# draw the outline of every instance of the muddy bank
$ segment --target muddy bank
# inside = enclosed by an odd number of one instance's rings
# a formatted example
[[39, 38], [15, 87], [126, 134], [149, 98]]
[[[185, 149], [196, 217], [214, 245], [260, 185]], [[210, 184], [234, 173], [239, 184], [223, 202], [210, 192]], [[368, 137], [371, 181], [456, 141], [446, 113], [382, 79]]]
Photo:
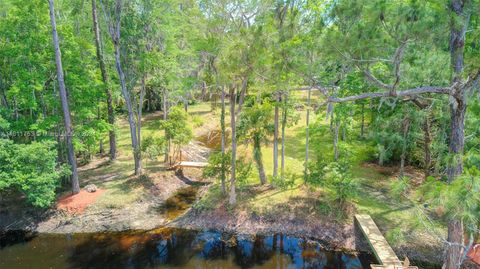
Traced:
[[152, 176], [139, 179], [130, 179], [123, 183], [122, 188], [128, 185], [131, 189], [141, 184], [142, 193], [134, 201], [118, 204], [109, 202], [108, 195], [120, 190], [107, 190], [103, 196], [105, 200], [87, 207], [83, 212], [73, 212], [56, 208], [42, 211], [11, 205], [0, 213], [0, 231], [15, 230], [33, 231], [40, 233], [84, 233], [135, 230], [148, 230], [163, 226], [186, 211], [195, 200], [198, 189], [203, 186], [192, 186], [192, 182], [185, 182], [178, 178], [172, 170], [156, 178]]
[[[298, 237], [313, 239], [322, 242], [325, 248], [331, 250], [350, 252], [366, 252], [371, 253], [371, 249], [358, 228], [353, 225], [353, 219], [342, 224], [328, 218], [318, 219], [312, 219], [300, 217], [294, 214], [287, 214], [270, 217], [259, 216], [255, 214], [248, 214], [240, 212], [230, 212], [225, 208], [218, 208], [211, 211], [191, 209], [186, 214], [167, 225], [173, 227], [199, 230], [216, 230], [228, 233], [253, 234], [261, 234], [266, 235], [280, 233]], [[392, 247], [400, 259], [407, 257], [421, 268], [441, 268], [443, 257], [443, 247], [425, 246], [422, 244], [414, 244], [400, 247]]]

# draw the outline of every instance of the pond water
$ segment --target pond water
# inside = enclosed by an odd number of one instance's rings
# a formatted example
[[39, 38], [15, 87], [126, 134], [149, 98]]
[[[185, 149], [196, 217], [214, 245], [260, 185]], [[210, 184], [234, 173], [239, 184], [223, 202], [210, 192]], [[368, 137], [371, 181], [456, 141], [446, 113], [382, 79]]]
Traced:
[[372, 256], [365, 254], [356, 255], [340, 252], [324, 251], [319, 242], [278, 234], [267, 236], [232, 235], [215, 231], [198, 231], [178, 229], [163, 228], [145, 232], [80, 234], [62, 235], [41, 234], [33, 235], [20, 232], [11, 232], [0, 235], [0, 268], [14, 269], [19, 268], [35, 269], [40, 268], [220, 268], [322, 268], [352, 269], [369, 268], [370, 262], [375, 262]]

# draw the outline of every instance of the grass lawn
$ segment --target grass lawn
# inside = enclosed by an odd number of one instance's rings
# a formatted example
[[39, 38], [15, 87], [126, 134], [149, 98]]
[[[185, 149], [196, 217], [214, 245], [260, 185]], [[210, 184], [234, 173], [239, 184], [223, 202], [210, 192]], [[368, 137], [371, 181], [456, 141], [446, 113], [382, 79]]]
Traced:
[[[393, 176], [364, 163], [371, 157], [373, 148], [367, 141], [358, 139], [359, 127], [355, 123], [343, 146], [349, 150], [352, 157], [351, 172], [360, 183], [359, 194], [354, 202], [357, 212], [370, 214], [393, 245], [402, 245], [419, 237], [431, 239], [432, 228], [442, 235], [445, 231], [444, 225], [435, 222], [431, 225], [425, 225], [425, 222], [419, 221], [417, 209], [405, 202], [395, 202], [388, 192]], [[293, 185], [287, 188], [268, 188], [259, 192], [251, 191], [259, 186], [259, 180], [255, 165], [248, 179], [239, 188], [237, 210], [260, 215], [277, 214], [281, 209], [284, 214], [301, 214], [318, 217], [331, 217], [332, 210], [324, 210], [328, 204], [325, 193], [329, 191], [318, 187], [305, 186], [303, 180], [305, 153], [305, 124], [306, 114], [305, 110], [300, 110], [298, 124], [287, 127], [285, 146], [285, 170], [288, 177], [294, 179]], [[93, 182], [108, 191], [99, 199], [97, 206], [109, 207], [120, 206], [141, 198], [147, 191], [142, 184], [132, 185], [130, 181], [133, 176], [133, 164], [128, 123], [124, 120], [119, 120], [117, 124], [119, 159], [112, 163], [107, 163], [93, 170], [86, 170], [80, 174], [82, 185]], [[219, 107], [213, 113], [208, 102], [189, 106], [190, 121], [195, 135], [207, 127], [218, 129], [220, 112]], [[311, 143], [316, 143], [315, 147], [320, 148], [324, 158], [333, 160], [332, 136], [329, 130], [329, 123], [325, 120], [325, 116], [312, 113], [310, 123], [328, 131], [312, 134]], [[153, 136], [163, 136], [163, 132], [158, 129], [161, 118], [161, 113], [145, 114], [142, 124], [142, 137]], [[197, 205], [206, 209], [218, 208], [222, 201], [218, 180], [214, 184]], [[273, 165], [273, 143], [262, 145], [263, 159], [267, 176], [271, 180]], [[144, 164], [145, 174], [154, 174], [157, 178], [166, 172], [161, 155], [158, 160]], [[238, 156], [246, 156], [251, 159], [252, 145], [239, 145]], [[303, 100], [307, 92], [296, 92], [296, 97]], [[309, 154], [314, 161], [316, 153], [312, 150]], [[229, 127], [229, 116], [227, 115], [226, 122]]]

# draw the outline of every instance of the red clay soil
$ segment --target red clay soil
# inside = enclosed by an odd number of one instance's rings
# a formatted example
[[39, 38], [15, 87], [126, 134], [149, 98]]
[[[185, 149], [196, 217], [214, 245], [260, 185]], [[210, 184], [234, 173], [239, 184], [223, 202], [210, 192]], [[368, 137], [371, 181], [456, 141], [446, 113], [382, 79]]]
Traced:
[[468, 257], [474, 262], [478, 265], [480, 265], [480, 244], [475, 244], [470, 250], [468, 253]]
[[62, 197], [58, 200], [57, 205], [57, 209], [66, 211], [73, 214], [79, 214], [83, 213], [86, 208], [90, 205], [94, 203], [99, 196], [105, 192], [105, 190], [97, 189], [97, 192], [90, 193], [82, 189], [78, 194], [74, 195], [70, 194]]

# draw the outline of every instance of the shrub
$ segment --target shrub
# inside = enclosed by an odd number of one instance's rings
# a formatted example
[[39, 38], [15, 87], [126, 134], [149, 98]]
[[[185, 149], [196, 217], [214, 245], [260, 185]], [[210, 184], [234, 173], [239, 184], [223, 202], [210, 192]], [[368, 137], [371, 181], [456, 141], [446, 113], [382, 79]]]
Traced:
[[146, 137], [142, 139], [141, 148], [141, 152], [151, 161], [155, 161], [159, 155], [161, 155], [164, 151], [165, 153], [165, 141], [163, 138], [150, 136], [146, 136]]
[[336, 202], [343, 208], [357, 196], [358, 182], [352, 177], [347, 168], [340, 164], [335, 162], [328, 165], [325, 169], [325, 181], [326, 185], [331, 191], [331, 196], [335, 202]]
[[0, 192], [12, 191], [18, 191], [24, 194], [28, 202], [33, 205], [39, 207], [47, 207], [53, 203], [55, 199], [55, 190], [60, 184], [60, 179], [70, 173], [68, 166], [64, 165], [58, 167], [56, 162], [57, 156], [57, 152], [55, 148], [55, 142], [50, 141], [38, 142], [33, 142], [30, 144], [15, 144], [10, 140], [4, 139], [0, 139]]

